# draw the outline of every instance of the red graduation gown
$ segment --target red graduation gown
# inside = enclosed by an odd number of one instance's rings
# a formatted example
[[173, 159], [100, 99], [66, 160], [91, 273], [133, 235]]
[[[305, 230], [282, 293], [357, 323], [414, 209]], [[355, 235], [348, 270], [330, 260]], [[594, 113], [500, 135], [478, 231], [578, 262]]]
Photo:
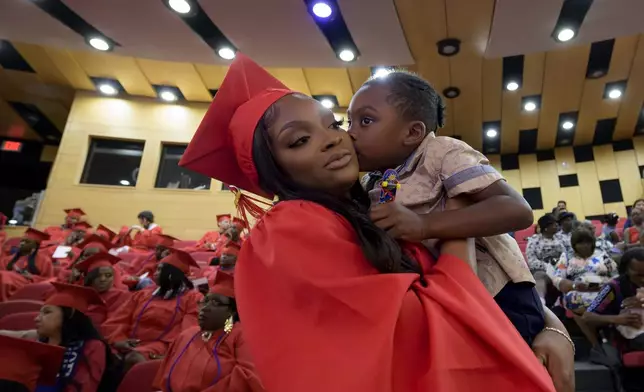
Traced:
[[162, 228], [158, 225], [153, 228], [148, 230], [141, 231], [137, 231], [133, 238], [131, 247], [129, 251], [132, 252], [149, 252], [155, 246], [151, 236], [163, 233]]
[[113, 288], [105, 292], [99, 294], [105, 305], [90, 305], [86, 314], [89, 318], [90, 317], [96, 326], [100, 326], [108, 319], [126, 302], [131, 298], [132, 294], [126, 291]]
[[[4, 256], [0, 257], [0, 302], [3, 302], [10, 298], [17, 290], [28, 284], [42, 282], [52, 277], [54, 272], [52, 264], [49, 258], [45, 254], [38, 253], [35, 260], [35, 264], [41, 274], [33, 275], [29, 278], [15, 271], [7, 271], [6, 269], [14, 255]], [[21, 269], [26, 270], [28, 262], [28, 256], [21, 256], [14, 265], [14, 269]]]
[[[211, 338], [205, 343], [201, 336], [201, 331], [199, 327], [193, 327], [181, 333], [171, 345], [157, 374], [154, 384], [155, 389], [167, 392], [263, 392], [264, 388], [256, 374], [245, 345], [242, 335], [242, 326], [238, 322], [228, 335], [223, 336], [218, 348], [214, 351], [218, 338], [223, 334], [222, 330], [213, 333]], [[217, 353], [219, 360], [220, 370], [217, 364], [213, 352]], [[168, 380], [170, 385], [168, 389]]]
[[[202, 295], [194, 289], [184, 292], [178, 300], [177, 308], [177, 297], [166, 300], [159, 298], [150, 299], [156, 287], [150, 287], [137, 292], [126, 302], [107, 320], [103, 324], [103, 331], [110, 344], [128, 339], [137, 339], [141, 340], [136, 350], [148, 358], [150, 354], [163, 355], [172, 341], [185, 329], [197, 325], [197, 304]], [[138, 325], [135, 332], [134, 330], [138, 319]]]
[[416, 248], [428, 285], [424, 288], [416, 273], [379, 274], [365, 258], [348, 222], [328, 209], [311, 202], [288, 201], [279, 203], [256, 225], [241, 251], [235, 271], [236, 299], [244, 325], [244, 335], [260, 377], [267, 390], [285, 392], [350, 392], [359, 391], [382, 392], [448, 392], [484, 389], [490, 391], [553, 392], [554, 388], [549, 375], [466, 263], [454, 256], [442, 255], [433, 267], [426, 249]]
[[193, 246], [186, 247], [182, 248], [182, 250], [189, 253], [196, 252], [208, 252], [215, 250], [207, 246], [209, 244], [214, 244], [216, 245], [221, 235], [218, 231], [210, 231], [205, 233], [199, 241]]
[[63, 392], [96, 392], [99, 385], [106, 366], [106, 348], [104, 344], [97, 340], [92, 340], [84, 342], [83, 353], [84, 357], [79, 359], [76, 366], [76, 371], [73, 379], [80, 389], [78, 389], [73, 385], [68, 385]]
[[44, 229], [43, 232], [50, 235], [49, 241], [51, 242], [62, 243], [72, 231], [72, 229], [66, 229], [61, 226], [51, 226]]

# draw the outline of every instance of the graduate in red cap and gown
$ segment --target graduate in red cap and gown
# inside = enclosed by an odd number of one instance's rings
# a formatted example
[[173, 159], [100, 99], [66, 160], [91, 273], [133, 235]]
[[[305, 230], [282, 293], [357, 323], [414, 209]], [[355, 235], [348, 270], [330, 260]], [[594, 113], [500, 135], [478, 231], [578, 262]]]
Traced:
[[157, 374], [154, 384], [155, 388], [165, 392], [263, 392], [264, 389], [257, 375], [245, 344], [235, 302], [232, 276], [221, 272], [217, 277], [209, 293], [201, 300], [198, 319], [199, 325], [183, 331], [172, 343]]
[[140, 255], [128, 265], [121, 264], [123, 267], [124, 276], [122, 280], [127, 287], [133, 288], [137, 286], [142, 276], [151, 277], [155, 272], [160, 261], [169, 254], [169, 250], [174, 244], [177, 239], [171, 236], [163, 234], [153, 236], [150, 240], [151, 244], [154, 244], [154, 252], [147, 255]]
[[19, 289], [28, 284], [42, 282], [53, 276], [54, 272], [51, 260], [43, 253], [39, 252], [40, 243], [48, 239], [49, 236], [45, 233], [28, 227], [20, 243], [17, 254], [0, 257], [0, 302], [6, 301]]
[[36, 392], [45, 392], [54, 391], [61, 392], [97, 392], [99, 385], [110, 385], [115, 379], [113, 374], [108, 374], [105, 369], [112, 369], [115, 360], [108, 346], [87, 315], [90, 306], [103, 304], [101, 298], [94, 289], [75, 285], [71, 285], [53, 282], [55, 292], [47, 299], [35, 321], [36, 330], [18, 331], [1, 331], [2, 334], [36, 340], [57, 347], [63, 347], [65, 351], [63, 360], [56, 377], [55, 386], [51, 387], [38, 386]]
[[216, 247], [220, 243], [220, 239], [225, 231], [230, 227], [231, 221], [231, 214], [222, 214], [216, 216], [218, 227], [218, 231], [210, 231], [206, 232], [198, 242], [194, 246], [181, 248], [185, 251], [189, 253], [196, 252], [200, 252], [215, 251]]
[[62, 242], [82, 219], [82, 217], [86, 215], [82, 209], [78, 208], [73, 208], [69, 209], [65, 209], [64, 212], [66, 213], [65, 222], [62, 226], [52, 226], [48, 227], [43, 230], [46, 233], [50, 235], [50, 240], [53, 241]]
[[0, 391], [11, 392], [35, 391], [37, 385], [46, 386], [53, 386], [56, 382], [56, 376], [60, 368], [65, 352], [64, 348], [34, 341], [0, 334]]
[[[78, 256], [74, 258], [72, 262], [68, 264], [67, 268], [60, 270], [57, 276], [57, 281], [63, 283], [69, 283], [82, 284], [82, 272], [76, 268], [77, 264], [97, 253], [102, 252], [107, 252], [115, 246], [112, 243], [103, 237], [93, 234], [86, 237], [83, 241], [78, 244], [79, 251], [77, 251]], [[118, 283], [117, 283], [116, 287], [120, 289], [127, 289], [121, 282], [122, 278], [122, 273], [119, 268], [115, 268], [115, 277]]]
[[116, 233], [106, 226], [102, 225], [104, 224], [99, 224], [96, 229], [94, 234], [98, 235], [108, 240], [109, 241], [111, 241], [116, 237], [117, 233]]
[[368, 213], [370, 201], [360, 186], [358, 160], [350, 138], [330, 111], [309, 97], [290, 90], [247, 57], [238, 52], [214, 100], [180, 161], [180, 165], [273, 201], [275, 195], [280, 199], [263, 217], [256, 198], [241, 192], [236, 197], [242, 218], [249, 214], [259, 220], [241, 249], [235, 272], [235, 293], [246, 340], [261, 380], [268, 391], [293, 392], [361, 391], [380, 392], [447, 392], [475, 390], [549, 392], [555, 391], [548, 373], [469, 267], [467, 240], [445, 241], [441, 247], [442, 256], [435, 260], [422, 245], [394, 240], [370, 221]]
[[230, 241], [222, 247], [220, 257], [212, 260], [211, 264], [202, 268], [196, 276], [198, 278], [207, 278], [209, 286], [213, 285], [219, 271], [232, 275], [234, 274], [236, 263], [240, 249], [239, 244]]
[[113, 266], [121, 260], [118, 257], [103, 251], [91, 256], [75, 265], [75, 268], [81, 273], [82, 279], [81, 281], [84, 286], [93, 288], [97, 291], [104, 304], [98, 305], [93, 305], [89, 307], [87, 315], [94, 321], [96, 325], [100, 325], [108, 318], [122, 305], [129, 300], [132, 295], [124, 285], [118, 288], [119, 278], [118, 269]]
[[178, 335], [182, 330], [197, 325], [197, 303], [201, 297], [200, 293], [196, 291], [187, 276], [191, 267], [199, 266], [188, 253], [172, 248], [170, 254], [161, 260], [154, 277], [158, 287], [149, 287], [137, 292], [103, 324], [103, 329], [111, 345], [124, 356], [126, 369], [139, 362], [162, 357], [166, 352], [169, 345]]

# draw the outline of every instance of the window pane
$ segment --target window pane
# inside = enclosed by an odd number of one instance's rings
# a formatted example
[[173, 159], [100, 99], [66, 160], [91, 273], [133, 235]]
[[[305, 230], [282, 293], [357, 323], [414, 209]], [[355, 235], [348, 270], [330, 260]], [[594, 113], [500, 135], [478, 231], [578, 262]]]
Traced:
[[144, 142], [128, 140], [120, 140], [92, 138], [90, 142], [90, 147], [81, 180], [82, 183], [93, 184], [125, 186], [135, 186], [138, 174], [144, 147]]
[[178, 166], [179, 161], [185, 150], [188, 145], [163, 144], [162, 151], [155, 187], [160, 188], [183, 189], [209, 189], [211, 180], [209, 177], [199, 174]]

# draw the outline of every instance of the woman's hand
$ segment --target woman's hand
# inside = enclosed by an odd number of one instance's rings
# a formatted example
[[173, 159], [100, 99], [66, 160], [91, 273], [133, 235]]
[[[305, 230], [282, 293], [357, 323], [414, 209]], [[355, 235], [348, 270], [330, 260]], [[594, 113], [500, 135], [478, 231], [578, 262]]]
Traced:
[[632, 327], [638, 329], [642, 328], [643, 323], [642, 316], [639, 314], [626, 311], [627, 312], [623, 312], [617, 316], [614, 323], [618, 325], [627, 326]]
[[[532, 346], [532, 350], [537, 357], [546, 368], [552, 379], [557, 392], [575, 392], [574, 352], [570, 343], [565, 337], [556, 332], [547, 330], [543, 330], [536, 336]], [[546, 326], [556, 329], [565, 333], [566, 331], [565, 327], [548, 308], [543, 307], [546, 314]]]
[[623, 300], [621, 307], [625, 309], [640, 309], [644, 308], [644, 299], [636, 298], [638, 297], [632, 296], [634, 297], [630, 297]]
[[139, 344], [140, 340], [136, 339], [128, 339], [126, 340], [114, 343], [113, 346], [117, 351], [122, 352], [129, 352], [131, 351]]
[[414, 242], [419, 242], [431, 238], [425, 235], [424, 221], [421, 216], [399, 203], [394, 202], [380, 204], [376, 204], [371, 207], [370, 216], [375, 225], [384, 230], [393, 238], [406, 240]]

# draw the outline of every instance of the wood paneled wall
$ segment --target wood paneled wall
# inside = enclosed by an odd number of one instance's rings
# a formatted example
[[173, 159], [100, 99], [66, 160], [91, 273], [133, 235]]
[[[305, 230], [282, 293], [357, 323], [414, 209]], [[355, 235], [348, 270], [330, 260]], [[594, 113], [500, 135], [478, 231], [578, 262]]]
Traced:
[[627, 210], [635, 200], [644, 196], [644, 184], [642, 178], [642, 169], [644, 169], [644, 137], [637, 137], [630, 141], [598, 146], [564, 147], [538, 154], [503, 156], [495, 155], [489, 156], [492, 165], [500, 171], [513, 188], [524, 195], [535, 211], [535, 221], [545, 212], [550, 212], [559, 200], [566, 200], [568, 209], [579, 217], [596, 216], [614, 212], [622, 217], [626, 216]]

